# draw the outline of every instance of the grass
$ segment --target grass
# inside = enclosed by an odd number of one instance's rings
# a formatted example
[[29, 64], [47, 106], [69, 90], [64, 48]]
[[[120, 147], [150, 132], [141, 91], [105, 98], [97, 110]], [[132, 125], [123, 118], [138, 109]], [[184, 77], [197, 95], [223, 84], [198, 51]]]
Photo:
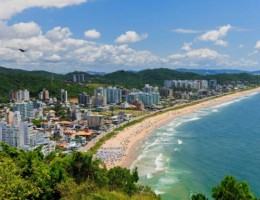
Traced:
[[103, 87], [103, 88], [108, 86], [105, 84], [91, 83], [89, 83], [85, 85], [89, 88], [97, 89], [95, 88]]

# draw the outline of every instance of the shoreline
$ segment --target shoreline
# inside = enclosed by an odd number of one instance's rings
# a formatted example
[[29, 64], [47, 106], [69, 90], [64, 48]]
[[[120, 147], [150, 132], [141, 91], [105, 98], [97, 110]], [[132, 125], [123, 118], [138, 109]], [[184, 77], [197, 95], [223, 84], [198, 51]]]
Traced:
[[177, 118], [204, 108], [210, 107], [222, 104], [244, 96], [258, 92], [260, 92], [260, 87], [248, 90], [242, 91], [211, 99], [203, 101], [194, 105], [188, 105], [182, 108], [177, 108], [174, 110], [169, 109], [169, 111], [161, 113], [143, 120], [142, 122], [133, 125], [126, 128], [115, 135], [115, 136], [108, 140], [101, 146], [96, 155], [103, 160], [107, 168], [109, 169], [113, 167], [118, 166], [130, 168], [134, 160], [136, 160], [138, 156], [137, 153], [137, 149], [139, 149], [145, 141], [145, 140], [151, 133], [155, 129], [162, 126], [167, 123]]

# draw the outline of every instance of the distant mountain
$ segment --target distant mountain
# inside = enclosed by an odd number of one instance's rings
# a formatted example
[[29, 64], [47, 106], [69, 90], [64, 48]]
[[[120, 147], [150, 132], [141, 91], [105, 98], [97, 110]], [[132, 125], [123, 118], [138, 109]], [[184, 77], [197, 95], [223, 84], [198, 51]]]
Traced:
[[122, 70], [107, 74], [103, 77], [99, 77], [95, 80], [101, 83], [113, 85], [120, 85], [129, 88], [140, 88], [144, 86], [144, 84], [149, 84], [155, 86], [163, 86], [164, 80], [201, 80], [203, 79], [208, 80], [215, 79], [221, 84], [227, 84], [233, 81], [239, 81], [251, 83], [259, 83], [260, 79], [260, 76], [254, 76], [253, 74], [245, 73], [244, 71], [234, 70], [218, 70], [220, 71], [215, 70], [215, 73], [211, 72], [212, 74], [207, 73], [201, 74], [193, 72], [186, 72], [164, 68], [157, 69], [150, 69], [144, 70], [137, 72], [131, 72]]
[[100, 72], [90, 71], [85, 72], [91, 75], [98, 76], [103, 76], [107, 73], [103, 72]]
[[179, 68], [181, 69], [176, 69], [176, 71], [183, 72], [190, 72], [199, 74], [203, 75], [207, 75], [224, 74], [232, 74], [247, 73], [251, 74], [255, 72], [252, 72], [241, 70], [224, 69], [217, 70], [203, 69], [193, 69]]

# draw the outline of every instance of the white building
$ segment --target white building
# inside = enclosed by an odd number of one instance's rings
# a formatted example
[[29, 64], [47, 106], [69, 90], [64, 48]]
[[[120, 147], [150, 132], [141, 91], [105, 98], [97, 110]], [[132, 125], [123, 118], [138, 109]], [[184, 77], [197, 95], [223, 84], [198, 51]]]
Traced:
[[13, 107], [14, 112], [15, 111], [19, 111], [22, 119], [33, 119], [35, 117], [35, 113], [33, 103], [29, 101], [27, 102], [16, 102]]
[[122, 90], [118, 88], [114, 87], [110, 87], [112, 86], [106, 88], [107, 99], [107, 103], [112, 104], [116, 104], [122, 102]]
[[29, 101], [30, 99], [30, 95], [28, 90], [26, 88], [25, 90], [13, 91], [12, 90], [9, 94], [10, 99], [14, 101]]
[[62, 103], [66, 103], [68, 100], [68, 95], [66, 90], [62, 89], [61, 90], [61, 98], [60, 98]]

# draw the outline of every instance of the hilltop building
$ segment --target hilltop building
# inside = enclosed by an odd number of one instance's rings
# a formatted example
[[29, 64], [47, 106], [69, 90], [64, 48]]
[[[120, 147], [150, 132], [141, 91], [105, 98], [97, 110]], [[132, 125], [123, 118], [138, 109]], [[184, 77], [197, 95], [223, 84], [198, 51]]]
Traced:
[[85, 82], [85, 76], [82, 72], [82, 74], [73, 74], [73, 82]]

